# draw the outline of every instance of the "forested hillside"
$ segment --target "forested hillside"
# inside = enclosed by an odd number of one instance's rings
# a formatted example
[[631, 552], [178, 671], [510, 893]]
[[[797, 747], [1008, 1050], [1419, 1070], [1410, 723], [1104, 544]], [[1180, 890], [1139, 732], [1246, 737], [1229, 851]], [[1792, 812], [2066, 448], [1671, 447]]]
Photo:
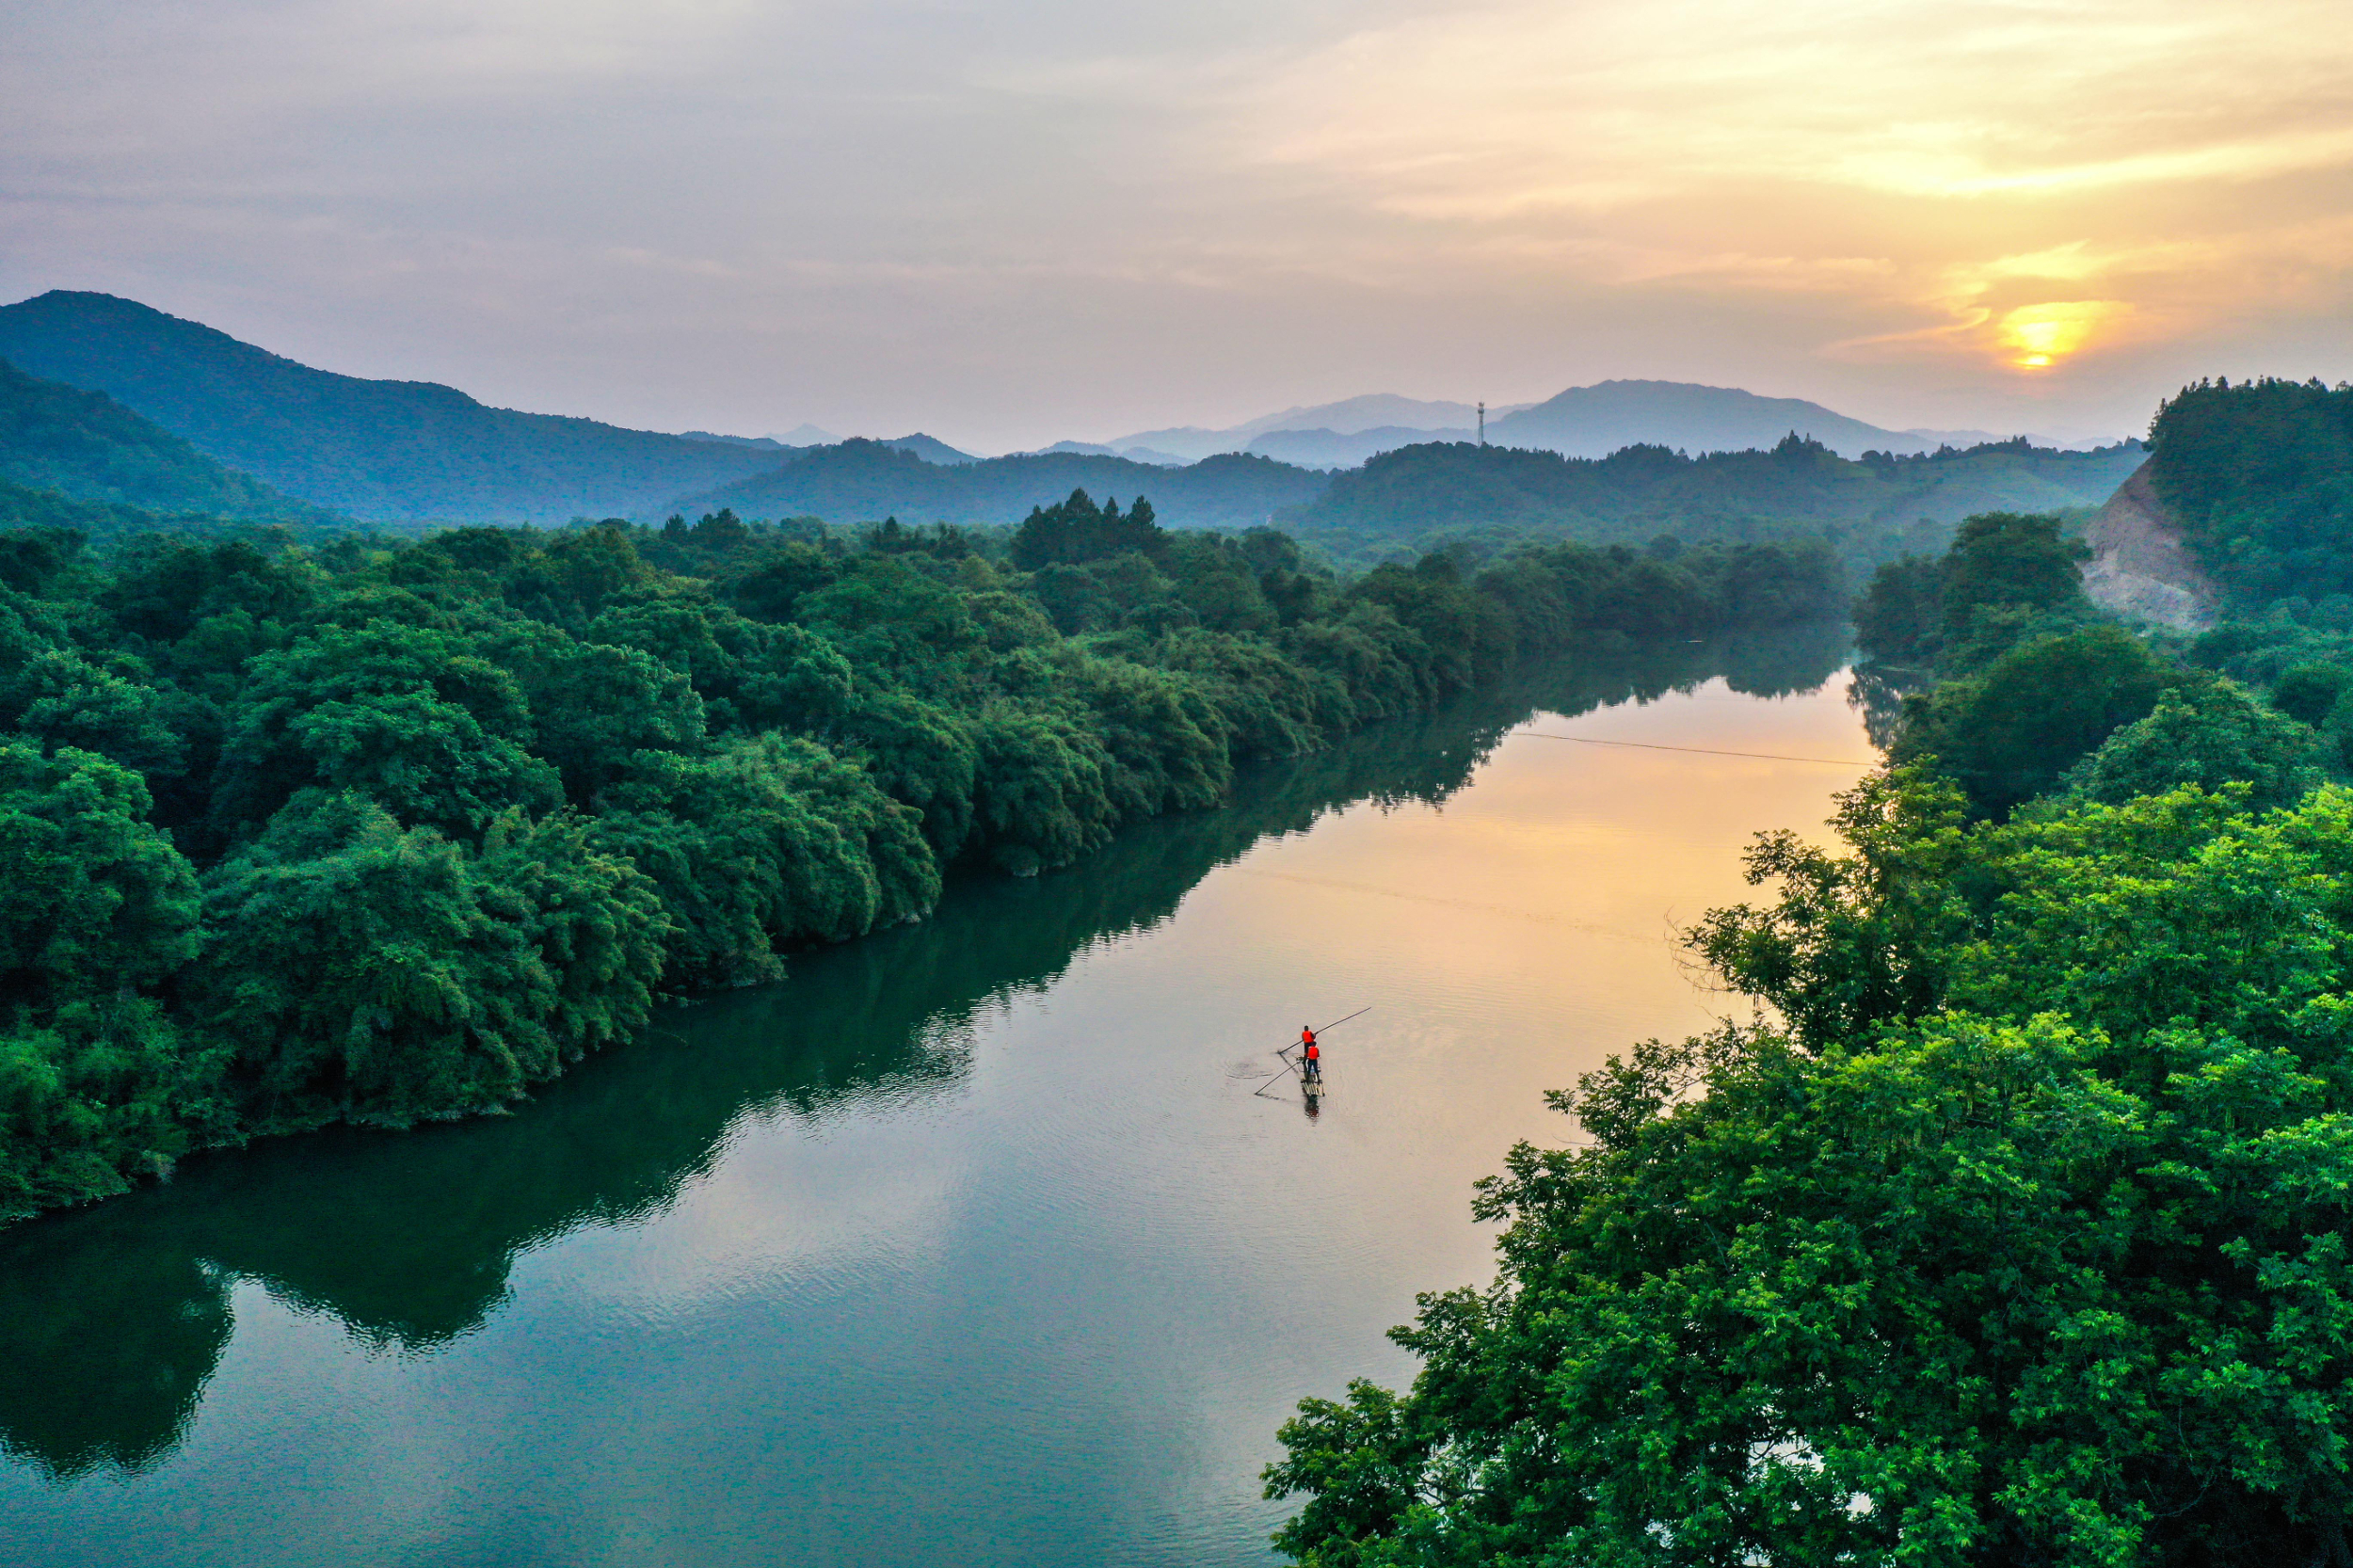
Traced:
[[2293, 600], [2297, 607], [2332, 603], [2327, 616], [2345, 620], [2353, 610], [2353, 386], [2266, 379], [2232, 384], [2226, 380], [2193, 385], [2162, 406], [2153, 426], [2151, 481], [2203, 565], [2242, 612]]
[[2079, 454], [2031, 447], [2022, 440], [1918, 456], [1874, 455], [1849, 462], [1817, 442], [1788, 437], [1769, 451], [1728, 452], [1690, 457], [1655, 446], [1631, 446], [1601, 458], [1568, 458], [1547, 452], [1465, 442], [1409, 447], [1376, 456], [1358, 471], [1337, 474], [1318, 499], [1280, 514], [1279, 524], [1344, 563], [1365, 563], [1461, 541], [1485, 552], [1531, 538], [1641, 543], [1666, 534], [1688, 543], [1750, 541], [1802, 536], [1828, 536], [1843, 555], [1865, 565], [1944, 545], [1961, 517], [1989, 510], [2044, 511], [2101, 504], [2144, 458], [2137, 445]]
[[0, 360], [0, 479], [29, 490], [49, 490], [80, 501], [134, 507], [145, 512], [220, 515], [294, 522], [321, 521], [332, 515], [222, 465], [104, 394], [32, 376]]
[[1695, 955], [1757, 1016], [1676, 1046], [1639, 1044], [1554, 1099], [1582, 1133], [1570, 1147], [1513, 1149], [1476, 1208], [1503, 1227], [1495, 1286], [1430, 1295], [1396, 1339], [1423, 1362], [1407, 1394], [1363, 1383], [1300, 1407], [1267, 1491], [1306, 1500], [1277, 1543], [1302, 1563], [1719, 1561], [2258, 1565], [2353, 1561], [2353, 1489], [2339, 1457], [2353, 1441], [2352, 1062], [2344, 1019], [2353, 912], [2353, 647], [2272, 563], [2296, 557], [2325, 585], [2335, 393], [2271, 385], [2191, 390], [2158, 423], [2159, 478], [2258, 614], [2184, 646], [2155, 643], [2095, 610], [2080, 589], [2080, 550], [2051, 515], [1973, 516], [1946, 552], [1888, 564], [1857, 606], [1864, 683], [1926, 682], [1881, 725], [1894, 763], [1843, 798], [1833, 848], [1764, 834], [1748, 859], [1763, 901], [1712, 912], [1687, 935]]
[[0, 354], [34, 375], [106, 394], [211, 456], [290, 494], [374, 520], [561, 520], [575, 516], [626, 515], [661, 506], [674, 496], [774, 465], [775, 455], [762, 449], [615, 427], [592, 421], [488, 408], [456, 389], [432, 383], [360, 379], [317, 370], [130, 300], [96, 294], [56, 291], [0, 309]]
[[892, 517], [918, 523], [982, 524], [996, 521], [1082, 488], [1100, 495], [1150, 494], [1166, 526], [1238, 530], [1261, 525], [1277, 510], [1316, 495], [1325, 485], [1325, 476], [1259, 456], [1228, 454], [1176, 469], [1111, 456], [1061, 452], [936, 463], [889, 443], [854, 440], [804, 453], [776, 468], [688, 499], [688, 509], [725, 508], [748, 516], [777, 518], [807, 515], [840, 524]]
[[1010, 529], [754, 527], [725, 512], [652, 530], [614, 523], [549, 532], [471, 527], [411, 543], [143, 537], [104, 553], [56, 529], [8, 535], [0, 575], [0, 1214], [105, 1194], [198, 1147], [334, 1120], [393, 1125], [490, 1109], [641, 1024], [656, 994], [770, 979], [795, 945], [844, 939], [924, 914], [954, 864], [1032, 872], [1088, 853], [1123, 823], [1216, 802], [1242, 762], [1298, 752], [1495, 677], [1513, 656], [1586, 638], [1681, 637], [1834, 612], [1840, 578], [1822, 550], [1702, 550], [1669, 564], [1627, 551], [1532, 551], [1466, 581], [1444, 556], [1341, 584], [1310, 568], [1282, 534], [1179, 532], [1078, 493]]

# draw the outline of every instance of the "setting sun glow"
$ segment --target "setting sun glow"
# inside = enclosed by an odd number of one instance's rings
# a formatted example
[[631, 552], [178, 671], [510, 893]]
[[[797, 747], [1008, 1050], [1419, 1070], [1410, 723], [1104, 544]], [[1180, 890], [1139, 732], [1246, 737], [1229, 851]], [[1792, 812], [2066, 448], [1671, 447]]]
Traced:
[[2001, 320], [1998, 338], [2010, 365], [2025, 370], [2047, 370], [2079, 351], [2102, 325], [2127, 309], [2118, 301], [2090, 300], [2034, 304], [2010, 311]]

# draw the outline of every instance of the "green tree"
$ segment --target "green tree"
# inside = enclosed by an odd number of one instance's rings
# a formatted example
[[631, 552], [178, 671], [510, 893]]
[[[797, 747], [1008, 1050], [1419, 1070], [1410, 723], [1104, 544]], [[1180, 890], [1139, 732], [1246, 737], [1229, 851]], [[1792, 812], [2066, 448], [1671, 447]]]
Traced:
[[1050, 564], [1077, 565], [1130, 552], [1157, 558], [1170, 544], [1170, 536], [1158, 525], [1150, 502], [1139, 496], [1130, 511], [1123, 517], [1113, 497], [1097, 506], [1083, 489], [1075, 489], [1069, 497], [1051, 507], [1034, 507], [1014, 533], [1009, 558], [1019, 570], [1035, 570]]
[[18, 741], [0, 744], [0, 1219], [120, 1192], [136, 1177], [164, 1171], [193, 1144], [225, 1131], [211, 1054], [167, 1016], [152, 994], [199, 952], [196, 872], [148, 821], [149, 796], [138, 776], [98, 756], [67, 748], [46, 757], [39, 747]]
[[283, 651], [256, 657], [226, 743], [215, 803], [216, 823], [224, 828], [263, 819], [301, 790], [359, 791], [404, 821], [458, 835], [475, 835], [509, 805], [545, 808], [559, 800], [555, 772], [526, 750], [532, 716], [517, 680], [461, 638], [422, 627], [376, 620], [359, 629], [325, 627]]
[[1871, 660], [1902, 664], [1923, 664], [1933, 657], [1939, 647], [1945, 616], [1945, 563], [1936, 557], [1913, 555], [1882, 565], [1875, 572], [1852, 608], [1858, 647]]
[[1975, 615], [1988, 606], [2055, 607], [2080, 595], [2080, 562], [2089, 556], [2087, 546], [2060, 536], [2060, 520], [2057, 515], [1993, 512], [1974, 515], [1961, 523], [1945, 562], [1942, 576], [1945, 635], [1956, 642], [1968, 636]]
[[2294, 665], [2283, 672], [2271, 689], [2271, 702], [2278, 710], [2299, 722], [2316, 728], [2322, 724], [2348, 685], [2353, 685], [2353, 671], [2335, 664], [2307, 663]]
[[260, 1127], [293, 1127], [332, 1119], [395, 1125], [496, 1107], [584, 1051], [642, 1023], [660, 966], [664, 919], [653, 885], [627, 862], [592, 851], [577, 829], [559, 821], [536, 827], [512, 815], [494, 826], [479, 859], [429, 827], [408, 827], [363, 796], [309, 792], [280, 812], [264, 836], [208, 879], [204, 918], [214, 936], [196, 986], [198, 1004], [218, 1032], [236, 1043], [232, 1080]]
[[532, 752], [559, 772], [564, 797], [585, 808], [603, 785], [623, 776], [642, 751], [685, 751], [699, 746], [707, 725], [704, 707], [688, 676], [641, 649], [579, 642], [553, 627], [529, 621], [501, 631], [486, 640], [485, 650], [512, 679], [526, 700]]
[[940, 890], [937, 862], [921, 836], [920, 813], [887, 797], [863, 770], [813, 743], [769, 735], [731, 744], [704, 759], [646, 754], [635, 777], [610, 790], [593, 836], [597, 844], [644, 870], [660, 892], [672, 928], [664, 983], [678, 989], [749, 984], [780, 976], [782, 952], [809, 942], [844, 940], [926, 913]]
[[2213, 792], [2235, 781], [2246, 785], [2251, 805], [2265, 808], [2291, 804], [2324, 781], [2325, 744], [2310, 728], [2262, 704], [2236, 684], [2223, 680], [2196, 688], [2183, 686], [2163, 693], [2150, 716], [2121, 728], [2062, 778], [2064, 792], [2117, 805], [2137, 796], [2164, 794], [2185, 784]]
[[2151, 713], [2162, 690], [2180, 680], [2138, 640], [2111, 624], [2041, 637], [2006, 652], [1977, 677], [1945, 683], [1910, 713], [1894, 753], [1904, 761], [1935, 755], [1963, 787], [1978, 813], [1997, 817], [2053, 787], [2062, 774], [2119, 728]]
[[158, 984], [197, 953], [198, 897], [194, 869], [146, 819], [152, 801], [138, 776], [103, 758], [66, 747], [48, 757], [33, 744], [0, 742], [0, 1000], [46, 1011], [74, 1000]]

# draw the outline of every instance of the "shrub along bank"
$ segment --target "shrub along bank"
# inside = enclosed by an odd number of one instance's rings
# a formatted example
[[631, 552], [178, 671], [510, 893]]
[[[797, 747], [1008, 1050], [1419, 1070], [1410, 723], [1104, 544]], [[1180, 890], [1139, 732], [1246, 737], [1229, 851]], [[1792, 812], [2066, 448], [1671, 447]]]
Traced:
[[1683, 636], [1834, 614], [1841, 589], [1824, 549], [1753, 546], [1655, 557], [1569, 546], [1527, 552], [1468, 578], [1445, 555], [1342, 583], [1311, 569], [1285, 536], [1181, 534], [1080, 494], [1008, 530], [748, 524], [726, 513], [660, 528], [458, 529], [408, 544], [145, 536], [100, 553], [70, 529], [0, 535], [0, 1215], [116, 1192], [194, 1149], [335, 1121], [393, 1126], [492, 1109], [641, 1024], [657, 995], [776, 978], [791, 949], [921, 917], [957, 864], [1029, 872], [1072, 861], [1129, 821], [1217, 803], [1239, 764], [1299, 751], [1493, 678], [1514, 658], [1593, 639]]

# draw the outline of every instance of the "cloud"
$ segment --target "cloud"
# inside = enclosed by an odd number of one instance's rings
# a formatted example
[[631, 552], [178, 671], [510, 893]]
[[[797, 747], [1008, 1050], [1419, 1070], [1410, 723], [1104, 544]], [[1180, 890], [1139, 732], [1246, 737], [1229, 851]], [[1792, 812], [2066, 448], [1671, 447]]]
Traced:
[[[1585, 0], [1210, 0], [1133, 7], [1029, 0], [22, 0], [0, 68], [0, 283], [110, 287], [348, 369], [455, 379], [496, 401], [675, 426], [932, 428], [988, 447], [1171, 423], [1217, 423], [1374, 389], [1508, 400], [1611, 375], [1677, 375], [1815, 396], [1886, 423], [1996, 425], [2021, 398], [2043, 423], [2134, 424], [2187, 367], [2353, 373], [2346, 258], [2353, 208], [2353, 41], [2335, 1], [1666, 0], [1647, 7]], [[2297, 365], [2217, 361], [2287, 343], [2310, 347]]]

